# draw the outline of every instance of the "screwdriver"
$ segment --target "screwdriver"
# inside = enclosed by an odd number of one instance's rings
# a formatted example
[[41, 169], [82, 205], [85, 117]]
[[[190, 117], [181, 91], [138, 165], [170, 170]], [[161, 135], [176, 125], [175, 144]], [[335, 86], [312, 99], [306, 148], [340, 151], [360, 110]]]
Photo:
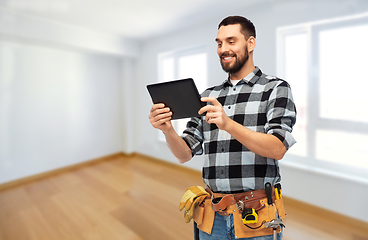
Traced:
[[276, 199], [281, 199], [282, 197], [282, 190], [281, 185], [282, 184], [278, 183], [277, 184], [276, 183], [274, 187], [275, 189], [275, 193]]

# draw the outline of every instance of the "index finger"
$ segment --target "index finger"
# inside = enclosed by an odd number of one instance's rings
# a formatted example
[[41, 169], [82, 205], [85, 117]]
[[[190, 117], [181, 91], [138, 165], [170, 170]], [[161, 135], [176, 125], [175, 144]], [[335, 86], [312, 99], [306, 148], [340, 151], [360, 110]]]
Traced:
[[219, 102], [215, 97], [202, 97], [201, 100], [203, 102], [209, 102], [213, 103], [214, 106], [222, 106]]
[[157, 103], [159, 104], [154, 104], [151, 109], [151, 112], [155, 111], [157, 109], [166, 107], [165, 106], [165, 104], [161, 103]]

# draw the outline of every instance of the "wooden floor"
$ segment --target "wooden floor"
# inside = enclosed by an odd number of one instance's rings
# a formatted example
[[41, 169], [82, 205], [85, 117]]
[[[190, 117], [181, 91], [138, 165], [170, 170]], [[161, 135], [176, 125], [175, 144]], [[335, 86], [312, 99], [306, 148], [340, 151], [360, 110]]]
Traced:
[[[192, 223], [186, 224], [183, 218], [183, 213], [178, 211], [178, 204], [185, 190], [192, 185], [203, 185], [200, 173], [177, 166], [164, 163], [138, 155], [131, 156], [120, 156], [110, 160], [96, 163], [16, 186], [10, 187], [0, 191], [0, 240], [63, 240], [68, 239], [85, 240], [133, 240], [137, 239], [154, 240], [171, 239], [186, 240], [193, 239]], [[286, 199], [286, 209], [289, 215], [285, 220], [284, 240], [359, 240], [368, 239], [368, 224], [356, 221], [351, 224], [345, 223], [351, 221], [339, 221], [341, 216], [328, 213], [306, 205], [301, 205], [294, 201]]]

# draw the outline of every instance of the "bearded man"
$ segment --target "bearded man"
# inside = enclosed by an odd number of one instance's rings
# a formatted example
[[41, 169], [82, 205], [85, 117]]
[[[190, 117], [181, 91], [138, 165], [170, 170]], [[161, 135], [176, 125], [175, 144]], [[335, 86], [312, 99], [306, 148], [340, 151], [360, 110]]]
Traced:
[[[194, 219], [198, 224], [200, 239], [273, 239], [271, 228], [267, 228], [267, 222], [284, 217], [284, 209], [279, 195], [272, 197], [277, 202], [268, 205], [265, 190], [265, 184], [269, 183], [273, 186], [280, 182], [281, 178], [278, 162], [295, 142], [291, 132], [296, 120], [296, 110], [289, 84], [283, 80], [263, 73], [253, 62], [253, 55], [256, 44], [256, 31], [252, 22], [242, 16], [231, 16], [222, 20], [218, 27], [218, 32], [215, 40], [217, 44], [217, 51], [223, 70], [228, 73], [228, 77], [222, 84], [209, 88], [203, 92], [201, 100], [208, 104], [199, 110], [199, 114], [206, 113], [204, 117], [194, 117], [187, 123], [187, 128], [181, 136], [176, 133], [170, 121], [172, 113], [164, 104], [155, 104], [151, 109], [149, 117], [152, 126], [160, 130], [164, 133], [168, 147], [181, 164], [192, 159], [193, 155], [205, 154], [205, 161], [202, 171], [203, 180], [211, 197], [204, 202], [195, 213]], [[234, 200], [219, 208], [217, 203], [226, 198]], [[250, 209], [250, 217], [258, 217], [252, 222], [247, 220], [248, 215], [243, 214]], [[280, 226], [277, 230], [277, 238], [282, 240], [282, 229]]]

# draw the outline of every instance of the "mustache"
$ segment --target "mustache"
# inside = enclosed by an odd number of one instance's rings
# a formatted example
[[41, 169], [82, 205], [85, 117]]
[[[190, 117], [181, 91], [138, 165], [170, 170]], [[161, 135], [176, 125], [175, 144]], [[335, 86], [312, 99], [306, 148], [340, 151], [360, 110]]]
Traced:
[[221, 58], [232, 56], [236, 57], [236, 54], [234, 53], [229, 52], [225, 52], [221, 54]]

